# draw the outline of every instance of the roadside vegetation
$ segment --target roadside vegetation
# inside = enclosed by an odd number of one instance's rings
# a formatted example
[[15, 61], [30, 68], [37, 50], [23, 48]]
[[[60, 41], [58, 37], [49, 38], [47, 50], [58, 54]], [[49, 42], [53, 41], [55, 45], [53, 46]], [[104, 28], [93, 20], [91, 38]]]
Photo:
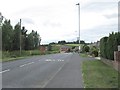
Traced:
[[72, 47], [73, 46], [79, 46], [81, 44], [64, 44], [70, 46]]
[[88, 57], [88, 54], [86, 53], [80, 53], [80, 56], [83, 57]]
[[99, 60], [96, 60], [92, 61], [83, 61], [82, 66], [82, 71], [83, 75], [84, 83], [85, 88], [118, 88], [118, 83], [120, 88], [120, 83], [117, 82], [120, 82], [120, 79], [117, 77], [120, 76], [120, 72], [119, 74], [116, 70], [109, 66], [103, 63]]
[[2, 59], [0, 59], [0, 63], [2, 61], [3, 62], [10, 61], [17, 60], [25, 58], [36, 55], [40, 55], [53, 54], [58, 53], [58, 51], [46, 51], [45, 53], [41, 52], [39, 51], [41, 50], [30, 50], [24, 51], [26, 50], [23, 51], [22, 49], [21, 56], [20, 55], [20, 51], [13, 51], [7, 52], [9, 51], [3, 51], [2, 54]]
[[113, 33], [113, 31], [110, 35], [109, 33], [109, 37], [105, 37], [101, 38], [100, 43], [100, 50], [101, 52], [100, 53], [101, 57], [111, 60], [114, 60], [114, 51], [118, 51], [118, 45], [120, 45], [120, 32]]
[[81, 46], [81, 56], [86, 56], [90, 55], [94, 57], [98, 57], [99, 55], [99, 48], [95, 46], [92, 46], [85, 44]]

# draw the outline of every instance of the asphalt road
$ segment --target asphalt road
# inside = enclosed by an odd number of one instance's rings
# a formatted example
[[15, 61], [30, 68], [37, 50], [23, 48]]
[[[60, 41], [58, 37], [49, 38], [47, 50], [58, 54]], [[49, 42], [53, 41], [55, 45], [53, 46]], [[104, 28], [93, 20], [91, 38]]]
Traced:
[[2, 73], [2, 88], [81, 88], [85, 87], [83, 85], [82, 75], [81, 64], [80, 66], [81, 59], [79, 55], [74, 53], [63, 53], [61, 54], [54, 54], [50, 55], [36, 56], [29, 58], [21, 60], [12, 61], [10, 62], [6, 62], [2, 63], [2, 70], [0, 73]]

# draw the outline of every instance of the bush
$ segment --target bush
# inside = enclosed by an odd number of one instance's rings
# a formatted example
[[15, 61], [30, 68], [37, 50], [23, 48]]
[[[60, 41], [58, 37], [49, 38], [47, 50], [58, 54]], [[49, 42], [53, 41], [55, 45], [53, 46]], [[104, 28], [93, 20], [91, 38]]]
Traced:
[[32, 50], [30, 54], [33, 55], [40, 55], [41, 54], [39, 50]]
[[103, 37], [100, 41], [100, 53], [101, 57], [107, 58], [107, 43], [108, 37]]
[[82, 46], [82, 52], [81, 50], [82, 53], [87, 52], [91, 51], [90, 50], [90, 47], [86, 45]]
[[93, 50], [92, 53], [93, 56], [98, 57], [98, 51], [97, 50]]
[[86, 45], [84, 48], [85, 53], [86, 52], [89, 52], [90, 49], [89, 46]]
[[96, 46], [92, 46], [90, 49], [90, 54], [96, 57], [100, 54], [99, 53], [98, 54], [99, 50]]
[[112, 31], [112, 34], [109, 34], [109, 37], [105, 37], [101, 38], [100, 43], [100, 51], [101, 57], [112, 60], [114, 60], [114, 51], [118, 51], [117, 50], [118, 45], [120, 45], [120, 33], [119, 32], [117, 33], [113, 33]]

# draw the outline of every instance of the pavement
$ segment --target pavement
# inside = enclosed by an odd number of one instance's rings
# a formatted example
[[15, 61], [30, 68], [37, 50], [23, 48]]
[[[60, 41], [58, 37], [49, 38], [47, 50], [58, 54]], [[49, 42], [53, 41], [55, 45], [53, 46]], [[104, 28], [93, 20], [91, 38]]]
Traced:
[[0, 72], [2, 75], [2, 88], [84, 88], [82, 76], [81, 61], [84, 59], [80, 57], [79, 54], [75, 53], [61, 53], [59, 54], [55, 54], [39, 56], [35, 56], [25, 59], [13, 61], [7, 62], [2, 63], [2, 71]]

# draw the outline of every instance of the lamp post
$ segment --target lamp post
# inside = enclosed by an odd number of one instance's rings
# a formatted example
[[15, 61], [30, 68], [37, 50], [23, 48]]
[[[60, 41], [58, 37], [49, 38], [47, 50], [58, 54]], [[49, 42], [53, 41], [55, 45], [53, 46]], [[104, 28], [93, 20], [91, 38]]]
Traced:
[[79, 34], [79, 53], [80, 51], [80, 4], [79, 3], [75, 5], [79, 6], [78, 7], [78, 19], [79, 23], [78, 21]]
[[0, 14], [0, 26], [2, 23], [3, 17], [1, 13]]
[[21, 18], [20, 20], [20, 57], [21, 55]]
[[2, 26], [2, 22], [4, 19], [7, 20], [2, 14], [0, 11], [0, 26]]

